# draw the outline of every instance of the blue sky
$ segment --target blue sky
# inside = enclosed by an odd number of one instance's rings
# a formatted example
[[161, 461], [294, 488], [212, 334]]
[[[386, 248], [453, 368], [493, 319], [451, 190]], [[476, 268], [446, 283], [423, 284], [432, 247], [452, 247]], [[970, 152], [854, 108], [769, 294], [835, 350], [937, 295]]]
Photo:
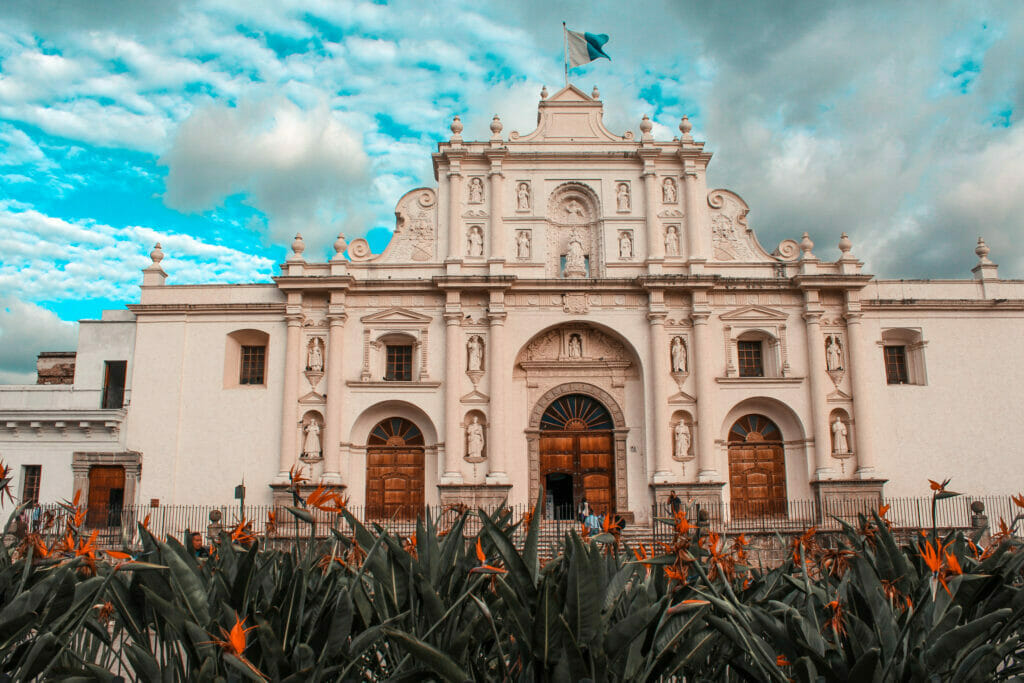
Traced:
[[429, 155], [459, 113], [468, 138], [487, 138], [491, 115], [499, 113], [507, 130], [531, 131], [541, 85], [554, 89], [562, 82], [562, 20], [574, 29], [609, 34], [606, 59], [574, 71], [573, 81], [586, 90], [599, 85], [610, 130], [636, 130], [641, 116], [650, 114], [658, 137], [671, 138], [683, 113], [713, 153], [709, 183], [739, 192], [751, 206], [750, 222], [765, 245], [809, 231], [821, 256], [835, 256], [839, 232], [848, 231], [868, 270], [884, 277], [966, 277], [975, 261], [973, 243], [984, 234], [1004, 277], [1024, 277], [1024, 246], [1017, 237], [1024, 203], [1024, 132], [1019, 120], [1024, 90], [1024, 5], [1017, 3], [648, 2], [628, 12], [563, 3], [369, 3], [316, 0], [256, 3], [231, 0], [72, 2], [13, 0], [0, 5], [0, 382], [31, 382], [37, 351], [74, 348], [77, 320], [137, 300], [140, 271], [154, 242], [162, 242], [171, 283], [268, 281], [296, 230], [305, 234], [308, 257], [327, 257], [335, 235], [367, 236], [379, 251], [394, 225], [393, 204], [407, 189], [433, 183]]

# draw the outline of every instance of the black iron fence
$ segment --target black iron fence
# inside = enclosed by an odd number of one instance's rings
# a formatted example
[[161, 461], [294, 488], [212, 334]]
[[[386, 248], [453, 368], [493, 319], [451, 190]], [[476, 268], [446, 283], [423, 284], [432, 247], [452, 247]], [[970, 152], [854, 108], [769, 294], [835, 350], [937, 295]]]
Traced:
[[[337, 513], [308, 508], [313, 524], [299, 519], [281, 505], [212, 505], [118, 506], [100, 512], [92, 510], [85, 520], [86, 529], [95, 530], [99, 547], [137, 546], [140, 542], [137, 524], [142, 524], [159, 539], [169, 535], [184, 541], [186, 534], [200, 532], [208, 542], [217, 539], [222, 531], [232, 531], [242, 525], [244, 533], [276, 545], [330, 536], [332, 528], [350, 536], [352, 530], [345, 518]], [[802, 532], [813, 526], [822, 531], [840, 530], [842, 521], [857, 527], [861, 513], [868, 516], [880, 506], [864, 499], [829, 499], [823, 506], [815, 500], [791, 500], [782, 505], [764, 506], [723, 503], [681, 504], [690, 522], [719, 533]], [[996, 529], [1001, 518], [1009, 525], [1021, 511], [1008, 496], [963, 496], [937, 501], [935, 508], [935, 523], [940, 529], [971, 528], [975, 514], [971, 504], [979, 502], [991, 528]], [[398, 536], [409, 537], [416, 532], [418, 516], [436, 520], [442, 533], [450, 529], [462, 511], [456, 507], [429, 506], [397, 511], [387, 516], [360, 506], [347, 506], [348, 513], [368, 527], [387, 529]], [[897, 530], [932, 527], [932, 498], [885, 498], [886, 517]], [[647, 516], [625, 526], [625, 538], [648, 541], [669, 540], [673, 532], [672, 510], [665, 504], [651, 507]], [[36, 532], [50, 539], [65, 535], [68, 513], [58, 505], [44, 505], [25, 511], [19, 525], [22, 530]], [[555, 547], [569, 530], [582, 531], [582, 524], [571, 511], [542, 511], [542, 544]], [[514, 521], [520, 521], [530, 512], [530, 506], [518, 505], [484, 510], [492, 515], [499, 508]], [[480, 517], [471, 514], [464, 523], [463, 533], [470, 538], [480, 530]]]

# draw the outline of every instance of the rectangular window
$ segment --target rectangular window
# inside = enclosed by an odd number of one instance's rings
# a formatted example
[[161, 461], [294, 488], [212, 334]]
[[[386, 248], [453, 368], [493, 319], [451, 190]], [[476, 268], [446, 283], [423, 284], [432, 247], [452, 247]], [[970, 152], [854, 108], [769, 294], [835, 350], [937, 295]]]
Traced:
[[119, 409], [123, 407], [127, 361], [105, 361], [105, 373], [101, 408], [106, 409]]
[[37, 506], [39, 502], [41, 475], [41, 465], [25, 465], [22, 469], [22, 502], [31, 506]]
[[239, 383], [243, 385], [260, 385], [264, 384], [265, 356], [266, 347], [262, 345], [255, 345], [251, 346], [243, 345], [241, 348], [241, 363]]
[[387, 381], [412, 381], [412, 355], [413, 347], [410, 345], [388, 345], [386, 348], [386, 374], [384, 379]]
[[739, 341], [737, 346], [739, 366], [739, 377], [764, 377], [764, 372], [762, 357], [762, 343], [759, 341]]
[[909, 378], [907, 360], [906, 347], [902, 345], [886, 345], [884, 348], [884, 356], [887, 384], [905, 384], [909, 383]]

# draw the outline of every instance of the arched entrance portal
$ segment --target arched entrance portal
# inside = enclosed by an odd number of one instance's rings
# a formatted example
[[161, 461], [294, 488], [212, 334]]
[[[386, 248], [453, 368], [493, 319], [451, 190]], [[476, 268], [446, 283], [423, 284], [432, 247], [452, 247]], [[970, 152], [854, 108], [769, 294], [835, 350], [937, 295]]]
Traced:
[[400, 417], [390, 417], [379, 422], [370, 432], [367, 442], [366, 514], [370, 518], [414, 517], [421, 512], [424, 504], [424, 437], [418, 427], [410, 421]]
[[560, 519], [572, 518], [579, 501], [585, 497], [597, 513], [616, 511], [614, 463], [615, 453], [612, 418], [605, 406], [593, 398], [583, 394], [570, 394], [559, 397], [548, 406], [540, 420], [540, 478], [545, 488], [547, 501], [554, 505], [553, 515]]
[[760, 414], [750, 414], [742, 417], [733, 424], [728, 434], [728, 452], [731, 510], [733, 518], [767, 515], [787, 515], [785, 459], [781, 432], [774, 422]]

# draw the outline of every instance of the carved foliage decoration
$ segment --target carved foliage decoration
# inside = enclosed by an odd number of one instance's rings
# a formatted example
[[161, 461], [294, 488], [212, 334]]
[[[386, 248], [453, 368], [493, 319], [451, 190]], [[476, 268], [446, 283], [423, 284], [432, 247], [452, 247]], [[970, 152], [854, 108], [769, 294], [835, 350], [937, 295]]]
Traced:
[[708, 196], [708, 205], [712, 209], [711, 216], [713, 259], [719, 261], [740, 261], [769, 260], [757, 254], [761, 250], [754, 247], [752, 235], [748, 230], [746, 219], [749, 209], [743, 200], [733, 193], [725, 190], [713, 190]]
[[552, 360], [601, 360], [630, 361], [630, 355], [620, 342], [602, 331], [584, 326], [550, 330], [532, 341], [526, 346], [521, 360], [531, 361]]

